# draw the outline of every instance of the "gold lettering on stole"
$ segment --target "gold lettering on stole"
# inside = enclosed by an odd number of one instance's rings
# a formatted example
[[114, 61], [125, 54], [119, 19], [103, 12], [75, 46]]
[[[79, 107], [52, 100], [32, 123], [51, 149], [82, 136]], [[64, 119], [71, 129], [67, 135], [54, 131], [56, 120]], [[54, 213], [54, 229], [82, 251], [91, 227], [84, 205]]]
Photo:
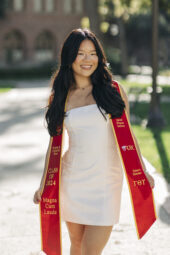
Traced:
[[133, 181], [135, 187], [140, 186], [144, 185], [143, 186], [145, 185], [145, 179], [143, 179], [139, 180]]
[[53, 179], [54, 175], [55, 174], [49, 174], [49, 179]]
[[49, 174], [52, 174], [58, 172], [58, 168], [49, 168], [48, 171]]
[[55, 210], [50, 211], [45, 209], [44, 210], [44, 214], [49, 215], [56, 215], [57, 213], [57, 211]]
[[121, 147], [124, 152], [127, 151], [125, 150], [130, 151], [135, 150], [134, 145], [125, 145], [121, 146]]
[[56, 203], [57, 203], [57, 199], [53, 198], [43, 198], [43, 202], [46, 203], [51, 203], [49, 204]]
[[55, 205], [51, 205], [47, 203], [45, 204], [45, 208], [50, 209], [55, 209]]
[[126, 147], [128, 151], [133, 150], [135, 150], [134, 145], [127, 145]]
[[125, 124], [122, 118], [117, 118], [116, 120], [116, 124], [118, 128], [124, 128], [125, 126]]
[[140, 175], [142, 174], [142, 170], [140, 169], [134, 169], [133, 168], [132, 173], [133, 176]]
[[43, 211], [44, 214], [49, 215], [56, 215], [57, 213], [56, 207], [57, 201], [57, 199], [50, 198], [52, 199], [47, 198], [43, 198], [43, 202], [45, 203], [45, 209]]
[[56, 185], [56, 181], [54, 180], [47, 180], [46, 185], [47, 186], [55, 186]]
[[56, 185], [56, 181], [54, 180], [53, 180], [55, 175], [54, 175], [57, 171], [58, 173], [58, 168], [49, 168], [48, 170], [49, 176], [48, 174], [48, 178], [46, 182], [46, 186], [55, 186]]
[[61, 146], [53, 146], [52, 149], [53, 156], [54, 154], [55, 156], [58, 155], [59, 151], [60, 153]]

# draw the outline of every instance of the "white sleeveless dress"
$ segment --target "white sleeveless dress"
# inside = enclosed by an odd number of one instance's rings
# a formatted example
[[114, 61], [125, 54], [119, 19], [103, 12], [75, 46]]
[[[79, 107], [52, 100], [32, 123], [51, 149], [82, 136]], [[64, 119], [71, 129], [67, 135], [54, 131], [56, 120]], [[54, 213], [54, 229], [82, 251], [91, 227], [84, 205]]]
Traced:
[[122, 167], [118, 153], [114, 136], [108, 114], [105, 114], [107, 121], [106, 121], [95, 103], [90, 105], [74, 108], [68, 111], [64, 121], [65, 127], [68, 133], [69, 141], [69, 147], [62, 157], [61, 168], [61, 186], [60, 190], [61, 220], [87, 225], [110, 226], [116, 224], [119, 220], [121, 199], [121, 195], [123, 179], [123, 172]]

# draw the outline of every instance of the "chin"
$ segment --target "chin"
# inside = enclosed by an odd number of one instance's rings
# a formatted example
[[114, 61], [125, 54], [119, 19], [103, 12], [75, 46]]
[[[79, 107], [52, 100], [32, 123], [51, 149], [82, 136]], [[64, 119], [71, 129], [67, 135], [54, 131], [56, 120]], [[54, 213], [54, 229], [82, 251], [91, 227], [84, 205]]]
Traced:
[[83, 73], [81, 70], [80, 75], [87, 77], [91, 76], [94, 72], [96, 70], [91, 70], [87, 71], [83, 71]]
[[94, 73], [90, 73], [88, 74], [82, 74], [79, 76], [86, 77], [92, 77], [90, 76]]

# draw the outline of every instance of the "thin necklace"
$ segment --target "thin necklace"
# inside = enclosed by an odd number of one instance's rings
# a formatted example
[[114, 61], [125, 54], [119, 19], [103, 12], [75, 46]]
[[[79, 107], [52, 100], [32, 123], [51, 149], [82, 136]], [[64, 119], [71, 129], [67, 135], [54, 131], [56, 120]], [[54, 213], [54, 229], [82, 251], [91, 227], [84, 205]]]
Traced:
[[75, 87], [78, 89], [84, 90], [85, 88], [92, 87], [90, 84], [89, 86], [83, 87]]

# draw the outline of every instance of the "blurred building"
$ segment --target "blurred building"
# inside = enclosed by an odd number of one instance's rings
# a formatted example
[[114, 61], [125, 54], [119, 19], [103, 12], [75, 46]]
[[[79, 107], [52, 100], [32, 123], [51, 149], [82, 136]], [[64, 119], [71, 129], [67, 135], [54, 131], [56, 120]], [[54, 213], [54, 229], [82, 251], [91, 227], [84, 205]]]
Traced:
[[67, 34], [74, 28], [80, 28], [81, 20], [85, 15], [84, 7], [85, 1], [83, 0], [8, 0], [4, 6], [4, 16], [0, 20], [0, 67], [10, 64], [20, 64], [29, 66], [29, 65], [41, 63], [45, 61], [53, 61], [56, 59], [64, 39]]

